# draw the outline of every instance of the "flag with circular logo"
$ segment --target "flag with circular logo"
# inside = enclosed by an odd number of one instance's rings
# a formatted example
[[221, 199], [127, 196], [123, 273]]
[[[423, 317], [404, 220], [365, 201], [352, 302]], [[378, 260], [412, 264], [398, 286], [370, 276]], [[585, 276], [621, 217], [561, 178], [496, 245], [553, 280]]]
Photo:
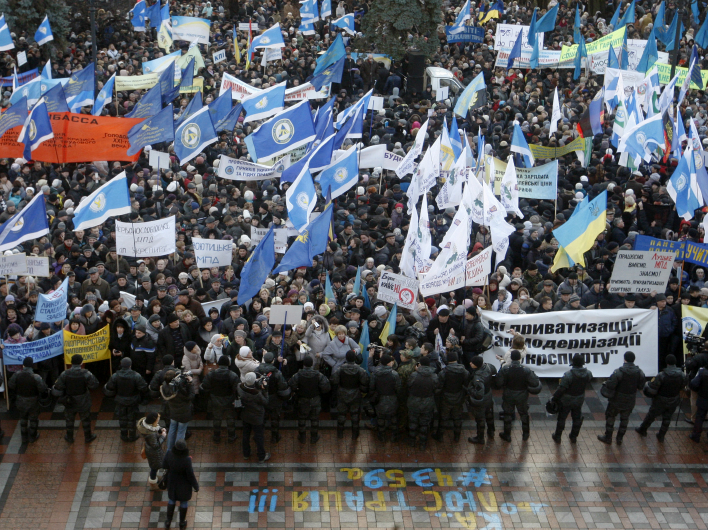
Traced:
[[181, 164], [184, 164], [196, 156], [207, 146], [217, 141], [217, 137], [207, 105], [190, 117], [175, 130], [174, 150], [179, 159]]

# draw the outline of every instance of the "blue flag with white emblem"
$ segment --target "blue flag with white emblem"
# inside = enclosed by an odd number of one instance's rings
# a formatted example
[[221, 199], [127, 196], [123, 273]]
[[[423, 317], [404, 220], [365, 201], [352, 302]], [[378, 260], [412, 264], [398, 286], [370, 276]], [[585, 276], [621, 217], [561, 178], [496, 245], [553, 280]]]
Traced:
[[[217, 133], [223, 131], [232, 132], [238, 122], [238, 120], [242, 111], [242, 104], [238, 104], [233, 107], [225, 117], [218, 121], [215, 125], [215, 129]], [[231, 98], [230, 93], [225, 93], [229, 95], [229, 99]]]
[[284, 107], [284, 103], [286, 86], [286, 81], [250, 95], [242, 99], [241, 103], [246, 113], [244, 123], [257, 120], [262, 120], [270, 117], [282, 111]]
[[5, 51], [16, 48], [15, 47], [9, 28], [3, 13], [0, 17], [0, 51]]
[[217, 135], [211, 120], [208, 107], [204, 107], [191, 116], [175, 130], [174, 150], [182, 165], [198, 155], [207, 146], [217, 141]]
[[162, 96], [160, 83], [157, 83], [138, 101], [130, 112], [125, 116], [128, 118], [146, 118], [154, 116], [162, 110]]
[[331, 226], [333, 214], [333, 206], [330, 202], [320, 215], [315, 218], [300, 234], [287, 250], [280, 263], [273, 271], [273, 275], [283, 271], [291, 270], [303, 266], [311, 267], [313, 258], [325, 252], [328, 242], [328, 236]]
[[314, 209], [316, 202], [316, 189], [309, 169], [306, 165], [286, 192], [286, 202], [289, 219], [297, 230], [301, 233], [306, 228], [309, 222], [309, 217]]
[[275, 264], [274, 231], [275, 224], [271, 224], [270, 228], [251, 255], [245, 264], [240, 274], [241, 278], [237, 301], [239, 305], [245, 303], [258, 293]]
[[327, 17], [331, 17], [332, 12], [331, 1], [332, 0], [323, 0], [320, 13], [322, 19], [323, 19]]
[[45, 234], [49, 233], [49, 228], [45, 203], [44, 194], [39, 193], [20, 211], [3, 224], [0, 228], [0, 251], [3, 251], [15, 248], [24, 241], [35, 239]]
[[322, 73], [310, 80], [310, 82], [318, 92], [324, 85], [331, 83], [340, 83], [342, 76], [346, 57], [343, 57], [333, 64], [324, 69]]
[[133, 26], [133, 30], [137, 32], [145, 32], [146, 5], [145, 0], [139, 0], [135, 5], [132, 11], [131, 23]]
[[249, 55], [257, 49], [266, 48], [280, 48], [285, 46], [279, 23], [278, 23], [267, 30], [260, 35], [254, 37], [248, 50]]
[[699, 202], [696, 194], [697, 188], [695, 161], [691, 143], [689, 143], [682, 157], [672, 175], [667, 186], [667, 191], [671, 197], [675, 204], [677, 214], [687, 220], [693, 218], [695, 210], [703, 206]]
[[340, 18], [331, 22], [331, 25], [339, 28], [343, 30], [352, 35], [356, 34], [354, 26], [354, 14], [347, 14]]
[[69, 108], [67, 104], [62, 84], [58, 84], [46, 91], [43, 95], [47, 108], [48, 112], [69, 112]]
[[24, 124], [28, 115], [27, 102], [27, 98], [21, 98], [18, 102], [14, 104], [3, 113], [0, 116], [0, 138], [9, 130]]
[[41, 75], [40, 77], [43, 79], [47, 79], [51, 80], [52, 78], [51, 64], [51, 60], [48, 60], [45, 64], [42, 70]]
[[74, 211], [74, 216], [72, 220], [75, 230], [85, 230], [102, 224], [109, 218], [131, 213], [131, 208], [127, 177], [124, 171], [96, 190], [80, 202]]
[[317, 59], [317, 65], [312, 76], [316, 77], [324, 72], [325, 69], [339, 60], [346, 56], [346, 51], [341, 34], [340, 32], [325, 53]]
[[174, 129], [173, 106], [170, 104], [155, 116], [144, 121], [136, 125], [128, 132], [128, 136], [130, 147], [127, 153], [130, 156], [136, 154], [145, 146], [173, 140], [175, 136]]
[[37, 30], [34, 37], [36, 42], [40, 46], [50, 41], [54, 40], [53, 35], [47, 15], [44, 19]]
[[266, 160], [285, 153], [310, 142], [315, 138], [315, 131], [309, 101], [305, 100], [285, 110], [264, 123], [255, 131], [243, 140], [253, 161]]
[[152, 5], [148, 7], [146, 11], [146, 15], [150, 20], [150, 27], [156, 29], [160, 27], [162, 19], [161, 14], [161, 0], [156, 0]]
[[64, 89], [67, 103], [72, 112], [78, 112], [81, 107], [94, 104], [94, 63], [91, 63], [81, 70], [73, 73]]
[[32, 159], [31, 153], [42, 143], [47, 140], [54, 138], [53, 131], [48, 113], [46, 102], [41, 98], [28, 115], [26, 119], [17, 141], [25, 144], [23, 156], [27, 161]]
[[103, 109], [112, 99], [115, 81], [115, 73], [111, 77], [104, 85], [97, 97], [91, 112], [92, 115], [97, 116], [101, 115]]
[[328, 188], [333, 199], [345, 193], [358, 182], [358, 173], [359, 169], [358, 162], [358, 149], [354, 148], [348, 150], [345, 155], [340, 158], [326, 168], [322, 170], [318, 178], [323, 194], [327, 194]]

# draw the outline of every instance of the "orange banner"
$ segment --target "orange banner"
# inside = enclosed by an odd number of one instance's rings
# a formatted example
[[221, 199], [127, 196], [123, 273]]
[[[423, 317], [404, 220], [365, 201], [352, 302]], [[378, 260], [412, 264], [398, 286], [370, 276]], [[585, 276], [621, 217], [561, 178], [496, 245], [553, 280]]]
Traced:
[[[144, 119], [104, 117], [71, 113], [50, 113], [55, 138], [42, 143], [33, 153], [32, 160], [55, 163], [69, 163], [99, 161], [136, 161], [139, 157], [139, 153], [133, 156], [128, 156], [129, 142], [127, 136], [129, 130]], [[22, 127], [15, 127], [4, 134], [0, 141], [0, 158], [12, 158], [23, 157], [24, 144], [16, 142]]]

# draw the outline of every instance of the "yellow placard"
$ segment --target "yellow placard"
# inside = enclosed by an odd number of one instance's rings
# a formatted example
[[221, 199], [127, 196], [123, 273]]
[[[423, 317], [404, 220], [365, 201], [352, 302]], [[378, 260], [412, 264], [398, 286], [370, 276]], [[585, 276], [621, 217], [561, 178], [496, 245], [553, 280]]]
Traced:
[[125, 91], [130, 91], [142, 89], [149, 89], [156, 85], [159, 79], [159, 74], [153, 73], [137, 76], [115, 76], [115, 88], [116, 92]]
[[584, 138], [579, 137], [564, 146], [556, 148], [530, 144], [529, 147], [535, 159], [555, 159], [561, 157], [578, 150], [583, 151], [585, 147], [585, 143]]
[[[609, 50], [610, 46], [614, 48], [621, 46], [624, 40], [624, 36], [626, 31], [626, 26], [625, 26], [595, 41], [586, 44], [587, 55], [589, 56]], [[563, 46], [561, 52], [560, 61], [561, 63], [575, 58], [577, 51], [578, 45], [576, 44], [570, 46]]]
[[195, 93], [199, 91], [203, 93], [203, 87], [204, 79], [201, 77], [195, 77], [191, 86], [184, 87], [180, 87], [179, 94], [190, 93]]
[[[671, 79], [671, 65], [662, 63], [655, 63], [659, 76], [659, 81], [661, 85], [667, 85]], [[676, 67], [676, 74], [678, 74], [678, 78], [676, 86], [681, 87], [688, 72], [688, 68], [682, 67]], [[708, 70], [701, 70], [701, 76], [703, 80], [703, 90], [708, 84]], [[692, 89], [699, 89], [699, 87], [692, 81], [690, 87]]]
[[104, 328], [90, 335], [78, 335], [64, 330], [64, 356], [66, 364], [71, 364], [71, 357], [76, 354], [81, 355], [85, 363], [100, 361], [110, 359], [110, 356], [108, 347], [110, 339], [110, 330], [109, 326], [105, 326]]

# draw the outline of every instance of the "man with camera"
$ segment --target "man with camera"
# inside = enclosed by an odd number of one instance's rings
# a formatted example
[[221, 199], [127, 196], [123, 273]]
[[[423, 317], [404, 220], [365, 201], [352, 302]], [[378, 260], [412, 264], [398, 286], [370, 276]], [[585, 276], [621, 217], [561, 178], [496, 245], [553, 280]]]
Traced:
[[90, 390], [98, 388], [100, 381], [90, 372], [82, 368], [83, 359], [81, 355], [76, 354], [71, 357], [71, 368], [62, 372], [53, 387], [52, 394], [60, 398], [59, 402], [64, 404], [65, 408], [64, 414], [66, 425], [66, 432], [64, 439], [70, 443], [74, 443], [74, 422], [77, 412], [81, 420], [84, 432], [85, 442], [89, 443], [96, 439], [97, 435], [91, 432], [91, 425], [90, 412], [92, 403]]
[[188, 426], [193, 414], [192, 403], [195, 395], [192, 383], [192, 376], [190, 372], [181, 372], [176, 368], [172, 368], [166, 372], [160, 390], [161, 397], [167, 402], [171, 418], [167, 441], [167, 451], [170, 451], [178, 439], [185, 439]]
[[214, 443], [220, 443], [222, 419], [226, 419], [226, 423], [229, 443], [235, 442], [236, 438], [235, 416], [234, 401], [238, 392], [239, 378], [237, 374], [230, 370], [230, 357], [223, 355], [217, 360], [218, 368], [209, 372], [201, 385], [200, 389], [209, 394], [213, 423], [213, 439]]
[[136, 415], [139, 411], [139, 405], [142, 399], [148, 395], [148, 385], [140, 374], [131, 369], [132, 361], [128, 356], [120, 361], [120, 370], [113, 374], [104, 387], [104, 394], [115, 399], [115, 412], [119, 419], [120, 433], [121, 440], [125, 442], [135, 442], [138, 438], [136, 427]]
[[[290, 394], [290, 390], [286, 381], [282, 374], [274, 364], [275, 358], [274, 353], [269, 351], [263, 354], [263, 361], [254, 372], [259, 376], [265, 378], [268, 401], [265, 409], [266, 417], [270, 419], [271, 443], [278, 443], [281, 438], [279, 431], [283, 400], [288, 398]], [[280, 338], [280, 335], [276, 334], [271, 337], [276, 337]]]
[[310, 420], [311, 434], [311, 443], [316, 443], [319, 439], [318, 429], [319, 425], [319, 415], [321, 411], [321, 395], [329, 392], [331, 387], [329, 380], [318, 371], [314, 371], [312, 357], [308, 356], [303, 360], [303, 369], [297, 372], [289, 381], [289, 385], [297, 400], [298, 428], [298, 440], [301, 444], [306, 442], [306, 422]]
[[242, 383], [238, 385], [238, 394], [243, 407], [241, 414], [241, 419], [243, 423], [243, 429], [242, 446], [244, 459], [249, 459], [251, 454], [250, 441], [251, 433], [253, 431], [259, 465], [270, 459], [270, 453], [265, 453], [264, 440], [264, 430], [265, 408], [268, 402], [267, 391], [267, 382], [265, 377], [258, 378], [254, 372], [249, 372], [243, 378]]
[[337, 393], [337, 435], [340, 439], [344, 437], [344, 429], [347, 412], [351, 414], [352, 426], [352, 436], [355, 440], [359, 435], [359, 418], [362, 402], [362, 394], [368, 391], [369, 383], [369, 375], [363, 368], [356, 363], [358, 354], [351, 350], [346, 353], [346, 360], [344, 364], [335, 370], [330, 379], [332, 387]]

